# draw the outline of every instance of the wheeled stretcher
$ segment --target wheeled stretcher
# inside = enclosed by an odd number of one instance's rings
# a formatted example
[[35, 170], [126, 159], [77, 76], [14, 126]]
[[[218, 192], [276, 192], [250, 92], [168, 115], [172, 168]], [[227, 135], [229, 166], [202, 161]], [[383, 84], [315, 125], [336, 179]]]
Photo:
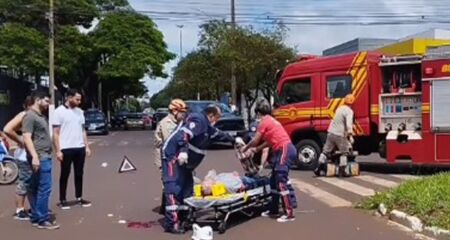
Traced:
[[241, 153], [239, 149], [235, 147], [236, 156], [239, 160], [244, 170], [246, 176], [242, 178], [244, 189], [236, 193], [226, 195], [219, 197], [192, 197], [184, 199], [184, 203], [188, 210], [187, 221], [184, 225], [188, 227], [194, 223], [208, 223], [212, 222], [216, 226], [219, 233], [224, 233], [227, 228], [227, 223], [231, 215], [239, 212], [251, 218], [256, 211], [265, 209], [271, 201], [271, 190], [269, 176], [260, 176], [260, 168], [256, 162], [253, 155], [248, 155]]
[[204, 198], [192, 197], [184, 199], [184, 203], [187, 207], [188, 211], [185, 227], [188, 227], [194, 223], [214, 223], [219, 233], [223, 233], [227, 230], [227, 225], [230, 215], [240, 212], [247, 216], [251, 217], [254, 213], [254, 210], [263, 209], [271, 202], [271, 189], [269, 183], [269, 179], [266, 177], [259, 177], [255, 184], [254, 188], [248, 189], [242, 192], [226, 195], [222, 197], [206, 197]]

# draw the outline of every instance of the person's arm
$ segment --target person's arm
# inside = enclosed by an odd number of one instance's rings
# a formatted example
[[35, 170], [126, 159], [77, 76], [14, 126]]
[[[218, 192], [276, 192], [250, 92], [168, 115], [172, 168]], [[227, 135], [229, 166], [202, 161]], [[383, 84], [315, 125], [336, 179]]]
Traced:
[[265, 140], [264, 142], [255, 148], [255, 152], [259, 152], [263, 150], [264, 149], [269, 147], [269, 145]]
[[53, 141], [54, 149], [56, 153], [57, 160], [59, 161], [63, 161], [63, 154], [60, 147], [60, 126], [53, 126]]
[[32, 134], [34, 130], [34, 119], [29, 115], [25, 115], [25, 116], [22, 122], [22, 126], [23, 138], [25, 146], [29, 154], [31, 155], [32, 159], [32, 167], [34, 171], [38, 171], [40, 165], [40, 161], [39, 156], [36, 150], [32, 140]]
[[86, 130], [85, 131], [84, 125], [83, 123], [83, 136], [85, 147], [86, 156], [89, 157], [93, 154], [92, 153], [89, 143]]
[[346, 115], [346, 124], [345, 122], [346, 126], [346, 130], [347, 130], [346, 136], [352, 136], [353, 132], [353, 122], [354, 114], [352, 110], [351, 109], [347, 109], [349, 110]]
[[217, 142], [229, 142], [233, 144], [235, 143], [235, 138], [233, 137], [229, 134], [218, 129], [213, 127], [211, 130], [211, 140]]
[[53, 131], [53, 144], [56, 155], [58, 161], [63, 161], [63, 154], [60, 147], [60, 133], [62, 122], [62, 121], [59, 115], [59, 111], [57, 109], [54, 114], [54, 118], [52, 123]]
[[10, 121], [6, 124], [3, 130], [4, 132], [8, 137], [19, 145], [19, 147], [23, 147], [24, 144], [20, 137], [17, 133], [17, 130], [20, 130], [20, 127], [22, 123], [22, 121], [25, 115], [25, 112], [22, 112], [17, 115]]
[[161, 125], [162, 121], [160, 121], [157, 125], [155, 132], [155, 147], [159, 148], [159, 146], [160, 148], [163, 142], [162, 127]]

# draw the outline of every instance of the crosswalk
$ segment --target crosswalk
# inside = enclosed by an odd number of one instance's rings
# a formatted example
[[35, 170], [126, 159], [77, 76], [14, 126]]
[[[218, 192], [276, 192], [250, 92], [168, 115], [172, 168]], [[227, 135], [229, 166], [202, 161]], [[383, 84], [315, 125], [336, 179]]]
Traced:
[[367, 197], [373, 196], [378, 192], [384, 191], [398, 186], [403, 182], [422, 178], [422, 176], [418, 176], [403, 174], [376, 174], [364, 172], [359, 176], [348, 178], [322, 177], [312, 177], [307, 176], [299, 177], [295, 176], [290, 179], [292, 184], [301, 194], [306, 195], [321, 202], [326, 205], [332, 208], [346, 207], [350, 207], [360, 200]]

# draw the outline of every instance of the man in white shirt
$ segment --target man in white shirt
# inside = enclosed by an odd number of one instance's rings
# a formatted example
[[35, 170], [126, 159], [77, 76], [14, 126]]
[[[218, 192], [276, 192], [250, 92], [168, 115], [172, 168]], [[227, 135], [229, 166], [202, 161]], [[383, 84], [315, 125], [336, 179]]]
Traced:
[[324, 145], [322, 153], [319, 158], [319, 165], [317, 169], [313, 172], [319, 177], [320, 173], [325, 170], [325, 166], [327, 161], [330, 157], [332, 153], [335, 149], [339, 150], [341, 154], [339, 164], [339, 176], [342, 177], [344, 172], [344, 169], [347, 165], [347, 158], [350, 153], [351, 142], [352, 140], [353, 127], [354, 113], [351, 107], [354, 104], [355, 98], [352, 94], [348, 94], [344, 100], [344, 104], [337, 109], [334, 117], [328, 128], [328, 133], [325, 145]]
[[66, 102], [55, 110], [54, 115], [54, 119], [52, 124], [54, 130], [53, 139], [56, 155], [61, 164], [60, 187], [60, 201], [58, 205], [61, 209], [65, 210], [70, 209], [70, 205], [66, 202], [66, 195], [67, 185], [72, 163], [74, 164], [75, 180], [75, 192], [77, 203], [84, 207], [91, 207], [91, 202], [82, 198], [83, 188], [83, 177], [85, 160], [86, 154], [89, 158], [91, 154], [84, 126], [85, 124], [84, 112], [78, 107], [81, 102], [81, 94], [77, 90], [71, 89], [67, 93]]

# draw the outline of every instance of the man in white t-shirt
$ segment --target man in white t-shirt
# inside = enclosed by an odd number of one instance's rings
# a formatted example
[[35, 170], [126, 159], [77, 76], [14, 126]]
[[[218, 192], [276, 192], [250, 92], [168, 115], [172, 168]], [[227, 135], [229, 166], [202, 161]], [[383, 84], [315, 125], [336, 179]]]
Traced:
[[60, 201], [58, 205], [61, 209], [65, 210], [70, 209], [70, 205], [66, 202], [66, 195], [67, 185], [72, 163], [74, 164], [75, 180], [75, 192], [77, 203], [84, 207], [91, 207], [91, 202], [82, 198], [83, 188], [83, 177], [85, 160], [86, 154], [88, 157], [92, 154], [88, 144], [87, 137], [84, 126], [85, 124], [84, 112], [78, 107], [81, 102], [81, 94], [77, 90], [71, 89], [67, 92], [66, 102], [55, 110], [52, 124], [54, 129], [53, 140], [57, 159], [61, 162], [60, 189]]

